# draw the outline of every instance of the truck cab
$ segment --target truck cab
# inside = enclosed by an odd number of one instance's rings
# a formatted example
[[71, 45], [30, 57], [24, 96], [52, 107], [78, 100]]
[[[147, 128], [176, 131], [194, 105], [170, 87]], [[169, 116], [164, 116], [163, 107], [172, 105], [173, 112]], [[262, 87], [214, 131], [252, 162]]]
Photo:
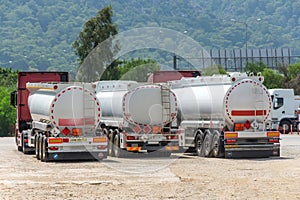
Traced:
[[297, 126], [297, 111], [299, 107], [300, 103], [300, 99], [295, 97], [294, 90], [292, 89], [271, 89], [269, 90], [272, 100], [272, 107], [271, 118], [273, 122], [277, 125], [281, 133], [288, 133], [292, 131], [295, 131]]

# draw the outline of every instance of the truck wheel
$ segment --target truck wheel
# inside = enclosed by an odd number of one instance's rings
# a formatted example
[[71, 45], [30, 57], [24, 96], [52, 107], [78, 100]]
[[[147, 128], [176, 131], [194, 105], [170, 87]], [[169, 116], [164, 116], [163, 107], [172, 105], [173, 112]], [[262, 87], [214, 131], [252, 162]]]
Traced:
[[212, 135], [209, 130], [208, 132], [207, 130], [207, 134], [205, 136], [203, 144], [204, 152], [204, 156], [207, 157], [211, 157], [212, 155]]
[[40, 150], [39, 147], [40, 149], [39, 144], [39, 137], [41, 136], [37, 135], [35, 139], [35, 153], [37, 160], [40, 160], [40, 153], [39, 155]]
[[113, 150], [114, 148], [113, 152], [115, 157], [120, 157], [118, 158], [125, 157], [126, 157], [126, 151], [122, 150], [120, 147], [119, 135], [117, 133], [114, 138], [114, 141]]
[[281, 130], [280, 132], [283, 134], [285, 133], [286, 134], [290, 133], [291, 130], [290, 129], [291, 122], [287, 120], [283, 120], [283, 122], [282, 120], [280, 124]]
[[27, 154], [31, 151], [28, 151], [28, 148], [26, 148], [24, 136], [24, 134], [21, 135], [22, 139], [21, 142], [22, 140], [22, 152], [25, 154]]
[[48, 147], [47, 139], [46, 137], [42, 137], [42, 150], [41, 161], [46, 162], [50, 161], [49, 160]]
[[222, 148], [221, 142], [221, 138], [220, 138], [221, 136], [219, 132], [215, 132], [213, 136], [212, 143], [212, 155], [217, 158], [225, 157], [224, 156], [224, 152]]
[[197, 134], [195, 141], [195, 146], [196, 152], [199, 157], [204, 157], [203, 146], [203, 135], [204, 134], [201, 133]]
[[42, 160], [43, 150], [43, 146], [42, 139], [43, 141], [43, 136], [41, 136], [43, 135], [39, 136], [39, 141], [38, 139], [39, 145], [39, 154], [40, 160]]
[[108, 156], [114, 157], [115, 156], [114, 153], [114, 148], [113, 150], [114, 146], [114, 140], [113, 133], [109, 133], [109, 137], [107, 138], [109, 138], [108, 145]]
[[18, 135], [18, 133], [17, 131], [15, 138], [15, 142], [17, 146], [17, 150], [20, 151], [22, 151], [22, 146], [19, 146], [18, 141], [18, 137], [17, 139]]

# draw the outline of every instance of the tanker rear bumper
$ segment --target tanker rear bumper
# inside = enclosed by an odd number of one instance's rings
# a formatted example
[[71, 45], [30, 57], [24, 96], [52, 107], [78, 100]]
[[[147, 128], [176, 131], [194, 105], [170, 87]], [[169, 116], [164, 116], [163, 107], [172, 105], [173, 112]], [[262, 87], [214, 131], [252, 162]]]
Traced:
[[182, 152], [182, 150], [179, 146], [178, 142], [174, 143], [170, 142], [163, 141], [165, 142], [157, 142], [153, 143], [148, 141], [149, 142], [138, 142], [137, 145], [133, 143], [127, 143], [128, 146], [127, 146], [126, 150], [129, 151], [144, 152], [152, 152], [156, 151], [165, 152], [171, 152], [173, 153]]
[[275, 157], [279, 157], [280, 155], [280, 146], [279, 144], [253, 145], [240, 145], [236, 144], [234, 145], [225, 145], [225, 158], [260, 158]]
[[59, 152], [57, 153], [48, 153], [48, 161], [74, 161], [95, 160], [102, 160], [108, 157], [106, 152], [62, 152], [64, 153]]

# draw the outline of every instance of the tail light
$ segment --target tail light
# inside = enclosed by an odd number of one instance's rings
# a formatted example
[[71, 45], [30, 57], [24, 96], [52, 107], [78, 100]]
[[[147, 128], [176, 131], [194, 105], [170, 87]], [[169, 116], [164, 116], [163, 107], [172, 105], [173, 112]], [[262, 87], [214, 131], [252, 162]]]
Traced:
[[235, 131], [244, 131], [244, 124], [242, 123], [235, 123], [234, 126]]
[[280, 135], [278, 131], [273, 131], [271, 132], [267, 132], [267, 137], [279, 137], [279, 135]]
[[49, 144], [59, 144], [63, 142], [63, 139], [61, 138], [49, 138]]
[[59, 149], [59, 147], [52, 146], [48, 148], [51, 149], [49, 150], [55, 151]]
[[82, 129], [80, 128], [73, 128], [72, 131], [72, 135], [75, 136], [82, 136]]
[[129, 140], [136, 140], [136, 137], [134, 136], [127, 136], [126, 139]]
[[107, 138], [105, 137], [100, 137], [98, 138], [93, 138], [93, 143], [96, 143], [107, 142]]
[[225, 132], [224, 137], [225, 138], [237, 138], [238, 137], [238, 133], [236, 132]]
[[175, 139], [178, 139], [178, 135], [169, 135], [165, 137], [169, 140]]
[[63, 138], [62, 141], [64, 143], [68, 143], [69, 142], [69, 138]]
[[277, 138], [270, 138], [269, 141], [271, 143], [279, 143], [279, 139]]
[[236, 139], [226, 139], [226, 143], [230, 143], [233, 144], [231, 143], [236, 143]]
[[102, 150], [107, 148], [107, 146], [105, 145], [101, 145], [97, 146], [97, 149], [101, 149]]

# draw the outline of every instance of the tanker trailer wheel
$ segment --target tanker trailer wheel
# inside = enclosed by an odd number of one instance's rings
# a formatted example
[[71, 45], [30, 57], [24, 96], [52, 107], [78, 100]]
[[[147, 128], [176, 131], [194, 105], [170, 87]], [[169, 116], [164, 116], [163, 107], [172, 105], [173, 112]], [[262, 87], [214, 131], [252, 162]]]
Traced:
[[[15, 135], [15, 142], [17, 146], [17, 150], [20, 151], [22, 151], [22, 146], [20, 146], [18, 144], [18, 138], [17, 140], [18, 136], [18, 132], [16, 132]], [[22, 145], [22, 143], [20, 144]], [[21, 138], [22, 138], [22, 137], [21, 136]]]
[[202, 132], [198, 134], [197, 135], [195, 141], [195, 148], [196, 152], [199, 157], [204, 157], [203, 146], [203, 134]]
[[38, 140], [39, 146], [39, 156], [40, 160], [42, 160], [43, 150], [43, 142], [42, 144], [43, 137], [44, 136], [40, 135]]
[[208, 130], [207, 129], [205, 136], [203, 144], [204, 152], [204, 156], [207, 157], [211, 157], [212, 155], [212, 137], [213, 137], [211, 132]]
[[213, 145], [212, 148], [212, 153], [213, 157], [219, 158], [224, 157], [224, 151], [223, 147], [224, 148], [221, 141], [221, 134], [217, 131], [215, 131], [213, 135], [212, 144]]
[[119, 137], [120, 138], [119, 134], [115, 134], [114, 140], [113, 151], [115, 157], [121, 157], [119, 158], [124, 157], [126, 156], [126, 152], [120, 148], [120, 141]]
[[37, 160], [40, 160], [40, 153], [39, 155], [40, 151], [40, 146], [39, 141], [40, 135], [37, 135], [35, 138], [35, 153]]
[[280, 132], [283, 134], [283, 133], [288, 134], [289, 134], [291, 130], [290, 129], [291, 122], [287, 120], [284, 120], [280, 122], [280, 127], [282, 128]]
[[43, 136], [45, 137], [42, 137], [42, 150], [41, 161], [44, 162], [48, 162], [49, 160], [48, 148], [47, 137]]
[[114, 139], [112, 131], [109, 131], [108, 138], [109, 139], [108, 142], [108, 156], [114, 157], [115, 156], [114, 153], [114, 148], [113, 150], [114, 146]]

